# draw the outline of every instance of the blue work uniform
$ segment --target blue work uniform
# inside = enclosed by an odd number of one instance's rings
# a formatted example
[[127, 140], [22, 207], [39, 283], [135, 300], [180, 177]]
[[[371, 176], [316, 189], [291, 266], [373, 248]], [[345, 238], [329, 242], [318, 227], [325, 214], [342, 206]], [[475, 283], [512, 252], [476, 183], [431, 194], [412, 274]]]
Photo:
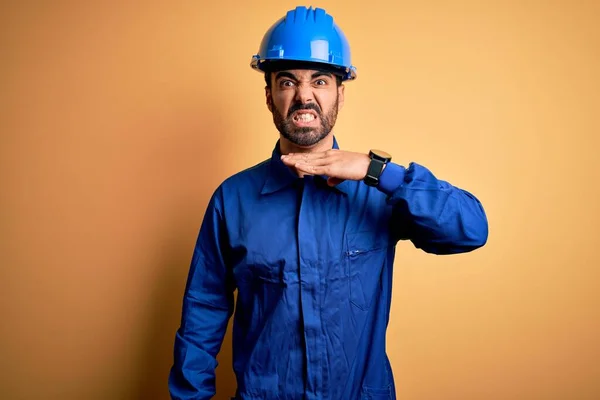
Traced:
[[270, 159], [229, 178], [214, 192], [206, 211], [194, 252], [184, 297], [181, 325], [176, 334], [174, 360], [169, 379], [170, 392], [173, 399], [209, 399], [214, 396], [216, 359], [234, 306], [234, 292], [237, 288], [233, 329], [233, 367], [237, 380], [236, 399], [301, 399], [312, 400], [395, 399], [394, 380], [386, 352], [386, 331], [390, 311], [395, 244], [400, 240], [411, 240], [416, 247], [433, 254], [450, 254], [470, 251], [483, 245], [487, 239], [487, 220], [480, 202], [471, 194], [435, 177], [428, 169], [415, 163], [406, 168], [390, 162], [381, 175], [378, 187], [370, 187], [360, 181], [347, 181], [330, 188], [322, 176], [297, 177], [282, 161], [278, 142]]

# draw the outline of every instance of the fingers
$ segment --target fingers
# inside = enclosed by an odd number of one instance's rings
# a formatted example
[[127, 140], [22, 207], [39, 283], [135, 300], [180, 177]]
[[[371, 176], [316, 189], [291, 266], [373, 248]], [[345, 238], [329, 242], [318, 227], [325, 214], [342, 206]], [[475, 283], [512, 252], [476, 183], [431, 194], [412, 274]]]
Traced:
[[329, 170], [329, 166], [327, 165], [318, 166], [318, 165], [303, 163], [298, 163], [294, 164], [294, 166], [297, 170], [301, 171], [307, 174], [314, 175], [327, 175]]
[[306, 153], [291, 153], [287, 155], [283, 155], [281, 158], [284, 164], [290, 167], [296, 168], [299, 172], [308, 175], [325, 175], [330, 176], [333, 171], [332, 169], [339, 160], [343, 152], [332, 149], [324, 152]]
[[321, 166], [330, 165], [334, 163], [335, 159], [328, 157], [329, 158], [325, 158], [302, 160], [297, 161], [296, 164], [310, 165], [315, 166]]
[[301, 161], [305, 161], [319, 159], [328, 157], [334, 150], [329, 150], [324, 152], [304, 153], [290, 153], [281, 157], [285, 161], [296, 162]]
[[294, 159], [302, 159], [306, 160], [317, 159], [326, 157], [330, 154], [331, 150], [327, 150], [329, 151], [319, 152], [297, 153], [290, 153], [284, 157], [288, 157]]
[[283, 163], [288, 166], [295, 169], [301, 175], [323, 175], [336, 180], [327, 181], [332, 187], [344, 180], [359, 180], [363, 179], [366, 173], [370, 159], [366, 154], [350, 152], [332, 149], [324, 152], [312, 153], [290, 154], [281, 157]]
[[331, 170], [332, 165], [335, 163], [336, 159], [333, 157], [325, 157], [321, 158], [307, 159], [302, 159], [292, 165], [297, 169], [315, 174], [328, 174]]
[[292, 153], [285, 155], [281, 157], [282, 161], [288, 166], [295, 167], [298, 163], [311, 165], [318, 166], [326, 165], [332, 163], [334, 160], [334, 155], [337, 154], [330, 151], [325, 152], [311, 153]]

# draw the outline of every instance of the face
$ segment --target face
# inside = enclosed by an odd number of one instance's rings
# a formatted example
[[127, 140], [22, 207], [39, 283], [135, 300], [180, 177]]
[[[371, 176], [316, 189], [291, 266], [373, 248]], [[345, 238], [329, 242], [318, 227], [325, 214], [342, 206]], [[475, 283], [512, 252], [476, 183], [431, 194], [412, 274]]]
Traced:
[[271, 88], [266, 87], [266, 95], [267, 105], [273, 116], [274, 123], [283, 137], [299, 147], [310, 147], [316, 144], [329, 135], [335, 124], [338, 112], [342, 107], [344, 100], [344, 85], [337, 86], [335, 75], [328, 72], [313, 70], [298, 69], [275, 72], [271, 74]]

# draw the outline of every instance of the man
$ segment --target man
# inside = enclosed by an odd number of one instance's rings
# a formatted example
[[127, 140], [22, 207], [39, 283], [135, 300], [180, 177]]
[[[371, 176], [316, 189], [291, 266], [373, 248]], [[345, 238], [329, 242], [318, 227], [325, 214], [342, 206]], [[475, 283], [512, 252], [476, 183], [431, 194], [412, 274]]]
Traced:
[[436, 178], [427, 168], [413, 163], [407, 168], [391, 162], [389, 154], [379, 151], [360, 153], [339, 150], [332, 130], [344, 101], [344, 81], [357, 78], [345, 36], [325, 10], [299, 7], [280, 19], [266, 34], [251, 66], [266, 74], [266, 102], [280, 135], [270, 159], [229, 178], [216, 190], [207, 209], [194, 252], [184, 298], [182, 322], [176, 335], [174, 364], [168, 381], [173, 399], [210, 399], [215, 393], [216, 360], [234, 304], [234, 289], [237, 293], [233, 332], [233, 366], [237, 379], [236, 399], [395, 399], [394, 381], [385, 349], [385, 337], [390, 308], [395, 242], [410, 239], [415, 246], [433, 254], [463, 253], [480, 247], [487, 241], [487, 221], [480, 202], [470, 194]]

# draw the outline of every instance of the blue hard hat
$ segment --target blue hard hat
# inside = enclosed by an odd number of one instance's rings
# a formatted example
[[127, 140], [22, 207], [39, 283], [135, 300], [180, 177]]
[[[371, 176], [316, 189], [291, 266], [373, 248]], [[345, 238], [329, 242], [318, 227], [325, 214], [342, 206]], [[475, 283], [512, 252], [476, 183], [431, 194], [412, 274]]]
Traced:
[[356, 78], [356, 68], [351, 65], [351, 56], [349, 44], [343, 32], [333, 20], [333, 17], [320, 8], [298, 7], [294, 10], [288, 11], [286, 15], [277, 21], [265, 34], [260, 45], [259, 52], [251, 58], [251, 67], [257, 70], [267, 71], [281, 61], [304, 63], [316, 63], [323, 67], [330, 68], [340, 75], [343, 80], [351, 80]]

